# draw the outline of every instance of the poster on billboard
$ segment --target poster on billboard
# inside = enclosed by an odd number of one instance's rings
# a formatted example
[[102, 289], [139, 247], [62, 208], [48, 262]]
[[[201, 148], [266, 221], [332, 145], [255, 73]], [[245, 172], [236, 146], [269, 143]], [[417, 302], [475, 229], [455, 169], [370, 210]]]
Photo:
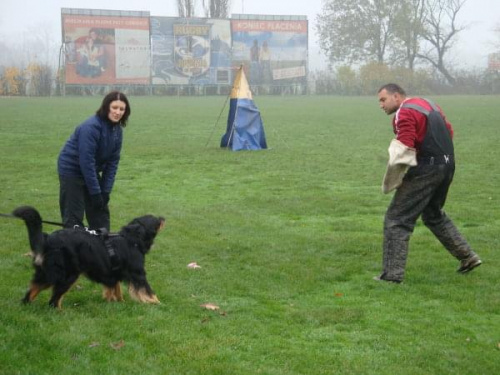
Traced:
[[231, 43], [230, 22], [225, 20], [198, 18], [151, 17], [152, 84], [165, 85], [185, 85], [228, 84], [230, 80], [229, 69], [231, 65]]
[[86, 14], [70, 14], [62, 13], [62, 22], [63, 40], [65, 48], [65, 78], [66, 84], [150, 84], [150, 56], [149, 17], [93, 15], [90, 9]]
[[248, 19], [235, 19], [231, 20], [233, 56], [233, 64], [245, 66], [250, 85], [280, 84], [305, 79], [306, 73], [308, 42], [308, 19], [292, 20], [269, 19], [263, 18]]

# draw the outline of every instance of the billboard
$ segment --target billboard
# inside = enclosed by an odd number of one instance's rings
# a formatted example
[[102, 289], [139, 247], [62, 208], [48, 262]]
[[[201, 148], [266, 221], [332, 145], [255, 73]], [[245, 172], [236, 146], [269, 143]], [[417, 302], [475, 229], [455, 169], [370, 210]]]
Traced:
[[62, 9], [62, 30], [65, 49], [65, 84], [150, 84], [150, 23], [149, 13], [142, 16], [135, 16], [132, 12]]
[[280, 85], [301, 84], [306, 82], [308, 51], [308, 22], [305, 16], [232, 15], [231, 19], [151, 17], [149, 12], [131, 11], [61, 8], [62, 32], [65, 61], [65, 83], [79, 85], [104, 85], [127, 84], [150, 85], [231, 85], [233, 72], [242, 64], [251, 85]]
[[159, 85], [185, 85], [226, 84], [230, 83], [231, 51], [231, 33], [229, 20], [196, 18], [151, 17], [152, 82]]
[[307, 68], [308, 34], [308, 19], [280, 19], [278, 15], [273, 19], [267, 19], [274, 16], [255, 16], [255, 18], [231, 19], [232, 38], [233, 64], [238, 65], [242, 64], [247, 68], [246, 72], [250, 83], [254, 85], [263, 84], [284, 84], [294, 81], [305, 79]]

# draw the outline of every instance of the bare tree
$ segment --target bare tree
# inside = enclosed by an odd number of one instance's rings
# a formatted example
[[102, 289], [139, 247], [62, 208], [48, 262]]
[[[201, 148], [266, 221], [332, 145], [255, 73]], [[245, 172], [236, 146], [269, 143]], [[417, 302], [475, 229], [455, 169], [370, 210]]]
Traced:
[[58, 51], [60, 46], [60, 42], [54, 39], [53, 25], [47, 23], [43, 24], [40, 24], [34, 27], [30, 27], [23, 36], [23, 49], [26, 55], [25, 55], [28, 62], [37, 62], [41, 64], [53, 67], [57, 66]]
[[209, 18], [221, 18], [221, 19], [229, 17], [231, 4], [231, 0], [202, 0], [203, 8], [204, 8], [205, 16]]
[[427, 62], [443, 75], [450, 84], [454, 84], [455, 80], [448, 67], [446, 60], [459, 32], [466, 28], [458, 24], [457, 17], [466, 0], [359, 0], [355, 1], [335, 0], [325, 0], [321, 14], [317, 16], [316, 30], [319, 36], [320, 47], [329, 58], [331, 63], [359, 63], [374, 62], [392, 65], [406, 65], [412, 72], [418, 61]]
[[361, 0], [357, 1], [333, 0], [324, 1], [323, 12], [317, 18], [317, 32], [320, 38], [320, 47], [326, 54], [332, 62], [358, 62], [375, 61], [381, 63], [385, 63], [395, 39], [395, 21], [400, 5], [400, 0]]
[[52, 25], [42, 23], [28, 28], [16, 37], [15, 41], [8, 36], [2, 39], [5, 41], [0, 41], [0, 46], [2, 53], [0, 56], [0, 64], [15, 66], [24, 70], [30, 63], [35, 63], [49, 66], [54, 69], [57, 65], [58, 52], [61, 42], [54, 38], [54, 34]]
[[457, 16], [460, 11], [467, 0], [427, 0], [427, 10], [425, 21], [425, 29], [422, 35], [423, 39], [429, 43], [430, 48], [416, 55], [428, 62], [442, 74], [450, 84], [454, 85], [456, 81], [447, 67], [445, 62], [445, 58], [452, 47], [459, 32], [463, 31], [466, 27], [458, 24]]
[[[395, 26], [396, 16], [398, 13], [400, 5], [400, 1], [388, 0], [375, 0], [367, 2], [365, 11], [368, 16], [366, 21], [366, 37], [369, 42], [367, 45], [375, 54], [378, 63], [384, 63], [387, 59], [388, 52], [394, 42], [395, 36]], [[374, 38], [370, 41], [369, 36], [374, 35]]]
[[196, 0], [177, 0], [178, 8], [178, 13], [179, 17], [185, 18], [189, 18], [195, 16]]
[[412, 71], [414, 70], [424, 31], [424, 26], [426, 14], [426, 0], [402, 0], [395, 24], [397, 36], [397, 43], [400, 44], [400, 48], [396, 47], [396, 54], [401, 55], [400, 59], [404, 60], [406, 67]]
[[359, 28], [362, 22], [361, 17], [356, 10], [355, 4], [338, 0], [329, 0], [324, 2], [322, 12], [317, 16], [316, 31], [319, 37], [319, 45], [331, 63], [342, 62], [350, 63], [362, 60], [362, 44], [358, 40], [360, 39], [356, 32]]

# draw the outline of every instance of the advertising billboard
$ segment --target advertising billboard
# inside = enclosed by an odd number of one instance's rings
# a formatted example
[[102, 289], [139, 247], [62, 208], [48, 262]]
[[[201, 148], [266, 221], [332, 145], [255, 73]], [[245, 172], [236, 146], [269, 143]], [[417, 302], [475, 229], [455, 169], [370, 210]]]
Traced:
[[165, 85], [191, 85], [224, 84], [230, 83], [231, 51], [231, 33], [229, 20], [225, 20], [202, 18], [151, 17], [152, 80], [152, 84]]
[[232, 38], [233, 64], [237, 65], [244, 64], [250, 84], [256, 85], [261, 84], [285, 84], [294, 81], [305, 79], [307, 68], [308, 34], [308, 21], [304, 19], [291, 20], [281, 19], [267, 19], [268, 15], [254, 18], [236, 19], [231, 20]]
[[126, 12], [127, 16], [119, 15], [121, 11], [108, 11], [118, 15], [101, 15], [92, 13], [100, 11], [62, 9], [62, 24], [63, 40], [65, 48], [65, 84], [149, 84], [151, 79], [150, 60], [150, 16], [137, 16], [129, 15], [133, 12]]
[[308, 22], [306, 16], [238, 15], [233, 14], [231, 19], [189, 18], [150, 16], [149, 12], [130, 11], [62, 8], [61, 12], [62, 22], [62, 37], [64, 51], [65, 83], [71, 85], [109, 85], [124, 84], [176, 86], [195, 85], [231, 85], [234, 71], [242, 65], [251, 85], [267, 85], [286, 86], [306, 83], [308, 51]]

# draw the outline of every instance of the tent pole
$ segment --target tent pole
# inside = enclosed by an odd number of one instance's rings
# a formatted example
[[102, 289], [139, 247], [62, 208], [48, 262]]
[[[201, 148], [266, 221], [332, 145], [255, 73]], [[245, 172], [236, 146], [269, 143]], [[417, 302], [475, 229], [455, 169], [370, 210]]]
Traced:
[[[228, 139], [227, 145], [228, 149], [230, 146], [229, 146], [231, 142], [231, 140], [233, 136], [235, 128], [234, 121], [233, 122], [233, 123], [231, 127], [231, 130], [230, 135]], [[236, 108], [235, 114], [235, 118], [236, 118], [236, 114], [237, 110]]]
[[216, 127], [218, 124], [224, 110], [227, 104], [227, 102], [230, 96], [230, 93], [229, 93], [223, 105], [223, 107], [215, 123], [209, 136], [209, 138], [206, 143], [205, 148], [209, 146], [208, 145], [210, 142]]

